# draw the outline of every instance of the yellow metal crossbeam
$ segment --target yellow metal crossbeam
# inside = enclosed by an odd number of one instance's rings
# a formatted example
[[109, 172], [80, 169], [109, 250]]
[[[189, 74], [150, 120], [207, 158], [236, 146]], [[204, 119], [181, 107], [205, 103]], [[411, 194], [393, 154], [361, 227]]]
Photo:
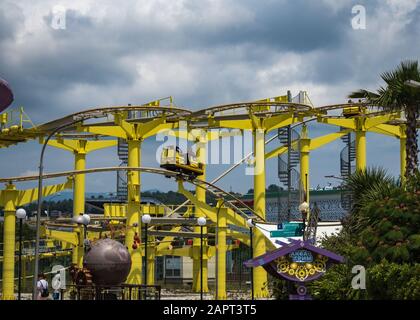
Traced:
[[[21, 206], [38, 200], [38, 188], [32, 188], [34, 189], [23, 190], [19, 190], [18, 193], [15, 206]], [[73, 185], [73, 179], [68, 179], [65, 183], [61, 184], [46, 186], [43, 189], [43, 197], [46, 197], [62, 191], [66, 189], [71, 189]]]
[[386, 124], [381, 124], [377, 126], [370, 129], [369, 131], [371, 131], [377, 133], [394, 137], [399, 138], [402, 136], [402, 133], [399, 126], [392, 125]]
[[365, 126], [366, 130], [370, 130], [369, 129], [393, 120], [400, 118], [400, 113], [398, 112], [396, 113], [392, 113], [366, 118], [365, 122]]
[[46, 228], [46, 236], [55, 240], [57, 240], [68, 243], [74, 246], [78, 246], [80, 243], [78, 233], [74, 231], [62, 231], [50, 229]]
[[309, 147], [311, 151], [319, 148], [334, 141], [351, 132], [351, 129], [346, 129], [348, 130], [344, 130], [337, 132], [329, 134], [315, 138], [310, 139], [310, 145]]
[[319, 116], [317, 119], [318, 122], [330, 125], [338, 126], [354, 130], [356, 130], [356, 123], [355, 119], [334, 118], [328, 118]]

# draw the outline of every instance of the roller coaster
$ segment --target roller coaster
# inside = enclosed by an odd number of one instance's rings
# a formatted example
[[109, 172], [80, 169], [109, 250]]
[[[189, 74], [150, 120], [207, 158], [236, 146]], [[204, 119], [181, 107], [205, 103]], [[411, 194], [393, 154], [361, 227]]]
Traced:
[[[311, 152], [352, 132], [355, 136], [355, 155], [356, 169], [366, 168], [366, 131], [394, 137], [400, 140], [401, 178], [405, 171], [405, 123], [398, 112], [388, 113], [376, 106], [352, 102], [315, 108], [304, 93], [300, 102], [293, 102], [289, 95], [275, 97], [256, 101], [221, 105], [194, 111], [173, 106], [172, 99], [160, 99], [142, 105], [93, 108], [39, 125], [34, 125], [21, 109], [17, 124], [8, 113], [1, 114], [0, 147], [4, 148], [38, 138], [41, 143], [72, 152], [74, 159], [74, 169], [66, 171], [27, 176], [1, 177], [0, 181], [6, 185], [0, 192], [0, 203], [4, 211], [3, 268], [2, 299], [14, 299], [15, 231], [15, 212], [18, 207], [38, 200], [37, 189], [18, 190], [15, 185], [21, 182], [62, 178], [66, 179], [64, 183], [42, 187], [41, 196], [48, 196], [66, 189], [73, 189], [73, 216], [79, 215], [85, 209], [85, 178], [90, 173], [120, 172], [126, 176], [127, 201], [122, 204], [109, 204], [102, 217], [93, 219], [85, 231], [70, 218], [42, 223], [42, 238], [58, 240], [67, 248], [71, 247], [73, 265], [83, 268], [84, 242], [86, 238], [92, 241], [105, 237], [117, 237], [128, 248], [132, 263], [126, 283], [130, 285], [154, 285], [155, 257], [168, 255], [190, 257], [193, 261], [193, 292], [208, 291], [208, 261], [212, 256], [217, 255], [216, 299], [226, 299], [226, 252], [233, 249], [238, 243], [228, 244], [227, 239], [233, 239], [250, 246], [249, 218], [256, 227], [252, 228], [253, 256], [259, 256], [275, 246], [262, 232], [258, 225], [268, 225], [277, 229], [277, 222], [267, 222], [265, 217], [266, 161], [297, 150], [299, 168], [297, 180], [299, 202], [310, 202], [309, 160]], [[143, 231], [141, 217], [150, 212], [148, 206], [141, 204], [141, 174], [161, 175], [178, 182], [178, 191], [188, 199], [173, 210], [166, 211], [163, 217], [153, 216], [149, 226], [147, 244], [133, 245], [133, 239], [141, 238]], [[206, 181], [206, 155], [208, 142], [230, 136], [224, 131], [218, 129], [234, 129], [241, 135], [251, 131], [253, 139], [252, 151], [211, 182]], [[180, 154], [180, 150], [175, 147], [165, 149], [160, 169], [141, 166], [142, 141], [161, 132], [196, 143], [196, 158]], [[225, 191], [216, 185], [218, 181], [245, 162], [253, 168], [253, 180], [254, 198], [252, 208], [233, 193]], [[126, 142], [126, 165], [100, 168], [86, 169], [86, 155], [96, 150], [116, 146], [119, 140]], [[263, 298], [268, 297], [267, 274], [262, 267], [256, 267], [253, 273], [254, 297]], [[308, 127], [311, 121], [338, 127], [339, 131], [322, 136], [309, 138]], [[292, 127], [301, 131], [296, 139], [288, 138], [286, 142], [266, 153], [266, 145]], [[309, 208], [303, 217], [305, 228], [304, 235], [315, 237], [317, 220]], [[200, 227], [196, 222], [196, 217], [205, 217], [210, 221], [205, 229], [204, 255], [200, 256]], [[192, 238], [191, 244], [175, 248], [171, 244], [178, 238]], [[209, 205], [206, 200], [207, 191], [218, 199], [216, 205]], [[195, 188], [195, 193], [186, 189], [184, 184], [192, 184]], [[148, 271], [146, 278], [142, 273], [144, 263]], [[217, 244], [212, 245], [208, 240], [213, 237]], [[268, 134], [276, 130], [277, 134], [268, 138]], [[108, 223], [96, 225], [99, 220]], [[218, 231], [212, 234], [213, 226]], [[199, 268], [202, 257], [203, 268]], [[200, 278], [204, 279], [202, 288]]]

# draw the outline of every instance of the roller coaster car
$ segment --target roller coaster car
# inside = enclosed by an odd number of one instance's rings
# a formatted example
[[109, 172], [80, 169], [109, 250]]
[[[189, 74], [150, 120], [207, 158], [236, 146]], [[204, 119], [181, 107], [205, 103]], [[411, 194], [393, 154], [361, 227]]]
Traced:
[[364, 108], [363, 108], [359, 106], [353, 106], [349, 107], [343, 108], [343, 116], [347, 118], [360, 115], [364, 112]]
[[175, 146], [169, 146], [162, 150], [160, 167], [168, 170], [183, 173], [195, 177], [204, 174], [202, 163], [199, 163], [194, 155], [190, 153], [185, 154], [181, 151], [179, 147]]

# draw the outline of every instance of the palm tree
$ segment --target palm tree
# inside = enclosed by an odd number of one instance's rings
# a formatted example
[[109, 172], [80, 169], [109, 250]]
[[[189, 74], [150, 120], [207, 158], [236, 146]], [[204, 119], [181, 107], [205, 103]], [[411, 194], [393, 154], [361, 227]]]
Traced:
[[406, 85], [406, 80], [411, 80], [420, 81], [420, 73], [418, 61], [404, 61], [394, 70], [382, 73], [381, 77], [386, 84], [385, 88], [381, 86], [376, 92], [373, 92], [362, 89], [351, 93], [348, 98], [363, 98], [368, 103], [377, 105], [388, 111], [403, 111], [407, 122], [406, 131], [406, 177], [412, 176], [417, 169], [418, 165], [417, 121], [420, 111], [420, 89], [411, 87]]
[[371, 167], [364, 170], [358, 170], [344, 180], [344, 184], [345, 190], [351, 191], [352, 201], [352, 206], [351, 213], [353, 214], [357, 213], [360, 209], [373, 201], [389, 196], [392, 191], [400, 186], [400, 181], [396, 180], [388, 174], [386, 170], [380, 167]]

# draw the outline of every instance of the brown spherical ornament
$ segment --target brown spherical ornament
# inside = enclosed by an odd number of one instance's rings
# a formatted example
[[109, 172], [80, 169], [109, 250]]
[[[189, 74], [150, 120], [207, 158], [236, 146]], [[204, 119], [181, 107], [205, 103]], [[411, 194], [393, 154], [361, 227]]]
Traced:
[[131, 257], [126, 247], [121, 243], [111, 239], [108, 238], [97, 241], [91, 244], [91, 247], [84, 257], [83, 262], [84, 267], [88, 269], [92, 275], [93, 281], [96, 285], [119, 285], [125, 281], [129, 273], [131, 266]]

